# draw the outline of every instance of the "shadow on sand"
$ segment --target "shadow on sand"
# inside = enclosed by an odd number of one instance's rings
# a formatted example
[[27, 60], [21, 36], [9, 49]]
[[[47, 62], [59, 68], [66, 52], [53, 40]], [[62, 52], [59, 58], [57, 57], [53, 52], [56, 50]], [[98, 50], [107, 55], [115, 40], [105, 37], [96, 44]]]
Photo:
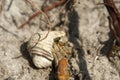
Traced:
[[24, 59], [28, 60], [30, 67], [35, 68], [33, 69], [38, 69], [33, 63], [33, 62], [31, 58], [27, 49], [27, 42], [26, 42], [22, 44], [20, 48], [20, 51]]
[[[92, 80], [90, 76], [88, 71], [86, 62], [84, 58], [83, 59], [84, 55], [84, 51], [81, 46], [79, 42], [78, 41], [80, 36], [79, 27], [80, 27], [79, 24], [79, 19], [78, 21], [79, 17], [77, 12], [74, 8], [68, 15], [68, 18], [70, 22], [68, 26], [69, 31], [68, 29], [69, 33], [68, 31], [69, 34], [69, 38], [70, 42], [72, 42], [73, 43], [75, 48], [76, 48], [78, 54], [78, 58], [80, 63], [79, 62], [79, 67], [82, 73], [82, 80]], [[74, 79], [77, 80], [79, 79]]]

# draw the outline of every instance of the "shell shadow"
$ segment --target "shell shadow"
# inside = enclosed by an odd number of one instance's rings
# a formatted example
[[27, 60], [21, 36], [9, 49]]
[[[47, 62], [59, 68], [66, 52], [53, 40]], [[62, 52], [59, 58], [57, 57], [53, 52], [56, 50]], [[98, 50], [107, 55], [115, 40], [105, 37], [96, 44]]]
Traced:
[[21, 44], [20, 49], [20, 51], [24, 59], [26, 59], [29, 63], [30, 66], [35, 69], [39, 69], [33, 64], [33, 62], [31, 58], [27, 49], [27, 42], [23, 42], [25, 43]]

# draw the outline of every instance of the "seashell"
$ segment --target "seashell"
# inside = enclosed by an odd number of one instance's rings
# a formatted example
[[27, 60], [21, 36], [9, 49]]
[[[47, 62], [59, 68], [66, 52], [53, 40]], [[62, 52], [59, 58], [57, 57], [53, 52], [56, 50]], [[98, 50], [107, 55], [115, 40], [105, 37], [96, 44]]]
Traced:
[[60, 37], [65, 36], [65, 32], [63, 31], [50, 31], [46, 38], [44, 40], [43, 38], [47, 35], [45, 34], [49, 31], [42, 31], [37, 33], [36, 33], [32, 36], [28, 42], [27, 48], [31, 57], [32, 57], [33, 62], [36, 67], [41, 68], [45, 68], [49, 66], [51, 66], [52, 62], [54, 59], [54, 57], [52, 53], [52, 46], [54, 42], [54, 39]]

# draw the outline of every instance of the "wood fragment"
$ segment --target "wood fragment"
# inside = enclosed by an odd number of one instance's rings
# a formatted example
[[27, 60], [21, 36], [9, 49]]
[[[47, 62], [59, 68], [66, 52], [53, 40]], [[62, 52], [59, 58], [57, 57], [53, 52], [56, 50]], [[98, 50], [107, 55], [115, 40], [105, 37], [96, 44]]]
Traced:
[[58, 75], [58, 80], [69, 80], [70, 75], [68, 67], [68, 62], [67, 58], [62, 58], [58, 63], [58, 73], [57, 71]]
[[[108, 12], [110, 16], [108, 17], [110, 26], [109, 26], [112, 33], [115, 38], [120, 45], [120, 14], [113, 0], [103, 0]], [[112, 23], [113, 26], [111, 26]]]

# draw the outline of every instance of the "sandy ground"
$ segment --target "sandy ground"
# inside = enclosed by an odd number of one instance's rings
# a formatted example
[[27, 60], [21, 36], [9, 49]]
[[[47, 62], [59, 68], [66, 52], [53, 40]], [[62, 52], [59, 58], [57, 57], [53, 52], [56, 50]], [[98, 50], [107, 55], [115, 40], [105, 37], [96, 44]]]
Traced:
[[[64, 29], [67, 33], [68, 35], [69, 41], [73, 43], [77, 53], [75, 59], [70, 59], [72, 64], [68, 64], [73, 66], [73, 68], [71, 72], [70, 80], [120, 80], [120, 62], [117, 63], [117, 69], [114, 65], [116, 64], [111, 63], [108, 59], [106, 55], [109, 51], [111, 44], [112, 41], [110, 37], [110, 31], [108, 26], [108, 22], [107, 18], [108, 14], [104, 5], [97, 5], [98, 3], [102, 3], [102, 0], [78, 0], [79, 4], [76, 5], [75, 9], [74, 9], [62, 18], [64, 19], [62, 20], [67, 19], [66, 23], [55, 27], [55, 25], [59, 23], [59, 16], [57, 19], [56, 15], [57, 17], [59, 13], [59, 8], [54, 9], [51, 11], [49, 13], [50, 18], [53, 25], [53, 30], [60, 30]], [[10, 3], [11, 0], [5, 0], [5, 5], [0, 15], [0, 68], [0, 80], [55, 80], [53, 77], [54, 74], [51, 67], [43, 69], [36, 69], [28, 53], [26, 48], [27, 42], [31, 36], [33, 34], [37, 32], [42, 30], [46, 30], [45, 24], [42, 20], [43, 16], [40, 16], [31, 21], [30, 23], [23, 28], [22, 29], [18, 29], [19, 25], [26, 21], [30, 15], [34, 13], [32, 7], [23, 0], [13, 0], [11, 7], [9, 7]], [[34, 0], [36, 4], [37, 4], [40, 8], [42, 4], [43, 6], [44, 0]], [[98, 60], [95, 60], [96, 56], [98, 56]], [[0, 6], [1, 4], [1, 0], [0, 0]], [[50, 0], [53, 1], [54, 3], [54, 0]]]

